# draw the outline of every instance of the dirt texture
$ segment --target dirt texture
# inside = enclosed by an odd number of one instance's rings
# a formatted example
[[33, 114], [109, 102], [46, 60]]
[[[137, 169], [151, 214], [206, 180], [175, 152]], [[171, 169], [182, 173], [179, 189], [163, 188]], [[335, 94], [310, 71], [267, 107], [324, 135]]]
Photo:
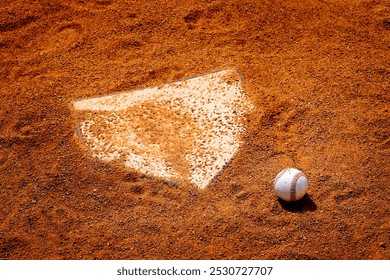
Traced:
[[[59, 0], [21, 1], [1, 0], [0, 12], [0, 259], [390, 259], [390, 140], [389, 84], [390, 78], [390, 2], [379, 0], [295, 0], [116, 1]], [[248, 117], [248, 125], [243, 144], [236, 157], [207, 190], [168, 184], [126, 169], [117, 164], [101, 162], [83, 150], [75, 137], [75, 121], [70, 105], [75, 100], [158, 85], [222, 69], [235, 67], [244, 79], [246, 92], [256, 108]], [[309, 177], [308, 194], [299, 202], [288, 204], [278, 200], [271, 184], [275, 177], [284, 167], [296, 167]]]

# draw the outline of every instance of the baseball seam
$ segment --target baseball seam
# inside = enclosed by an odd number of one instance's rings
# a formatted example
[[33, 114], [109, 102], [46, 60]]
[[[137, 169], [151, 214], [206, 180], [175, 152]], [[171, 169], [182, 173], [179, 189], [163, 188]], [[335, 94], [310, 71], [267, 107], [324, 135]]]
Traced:
[[275, 187], [277, 182], [288, 170], [288, 168], [287, 168], [283, 170], [276, 176], [276, 177], [274, 181], [274, 187]]
[[295, 174], [292, 179], [291, 181], [290, 190], [290, 200], [293, 201], [291, 202], [296, 201], [296, 185], [299, 178], [305, 175], [301, 172], [300, 172], [296, 174]]

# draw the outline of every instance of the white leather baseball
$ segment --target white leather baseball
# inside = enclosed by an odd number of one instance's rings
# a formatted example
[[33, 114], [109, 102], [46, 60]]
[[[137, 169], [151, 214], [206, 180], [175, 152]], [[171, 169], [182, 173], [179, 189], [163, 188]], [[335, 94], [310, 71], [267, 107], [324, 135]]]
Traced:
[[308, 186], [308, 182], [307, 178], [300, 170], [293, 168], [286, 168], [281, 171], [276, 177], [274, 181], [274, 187], [275, 191], [279, 198], [285, 201], [291, 202], [296, 201], [302, 198], [305, 194], [307, 190]]

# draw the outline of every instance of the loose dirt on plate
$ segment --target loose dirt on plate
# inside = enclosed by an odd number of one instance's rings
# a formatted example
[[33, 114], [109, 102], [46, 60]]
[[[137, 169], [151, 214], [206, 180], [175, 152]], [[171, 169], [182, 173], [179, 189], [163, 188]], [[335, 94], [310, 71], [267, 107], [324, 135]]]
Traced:
[[227, 69], [173, 83], [131, 92], [124, 92], [106, 96], [81, 100], [74, 102], [73, 107], [78, 120], [76, 131], [82, 144], [90, 149], [93, 156], [105, 161], [122, 160], [125, 166], [149, 176], [154, 176], [172, 183], [190, 184], [201, 189], [206, 188], [232, 159], [237, 153], [242, 140], [240, 136], [245, 129], [243, 116], [254, 108], [245, 95], [239, 75], [234, 69]]

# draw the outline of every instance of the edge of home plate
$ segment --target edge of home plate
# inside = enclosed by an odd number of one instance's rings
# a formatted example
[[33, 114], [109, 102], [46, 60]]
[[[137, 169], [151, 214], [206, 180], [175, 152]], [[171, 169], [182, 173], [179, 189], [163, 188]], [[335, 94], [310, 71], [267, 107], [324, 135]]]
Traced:
[[178, 183], [184, 181], [202, 189], [206, 188], [232, 159], [236, 154], [242, 142], [241, 136], [245, 129], [245, 114], [254, 108], [245, 94], [241, 77], [235, 69], [226, 69], [175, 82], [143, 89], [118, 93], [111, 95], [80, 100], [73, 102], [73, 107], [77, 120], [77, 131], [82, 144], [89, 149], [93, 156], [104, 161], [120, 160], [127, 167], [148, 175], [172, 182]]

